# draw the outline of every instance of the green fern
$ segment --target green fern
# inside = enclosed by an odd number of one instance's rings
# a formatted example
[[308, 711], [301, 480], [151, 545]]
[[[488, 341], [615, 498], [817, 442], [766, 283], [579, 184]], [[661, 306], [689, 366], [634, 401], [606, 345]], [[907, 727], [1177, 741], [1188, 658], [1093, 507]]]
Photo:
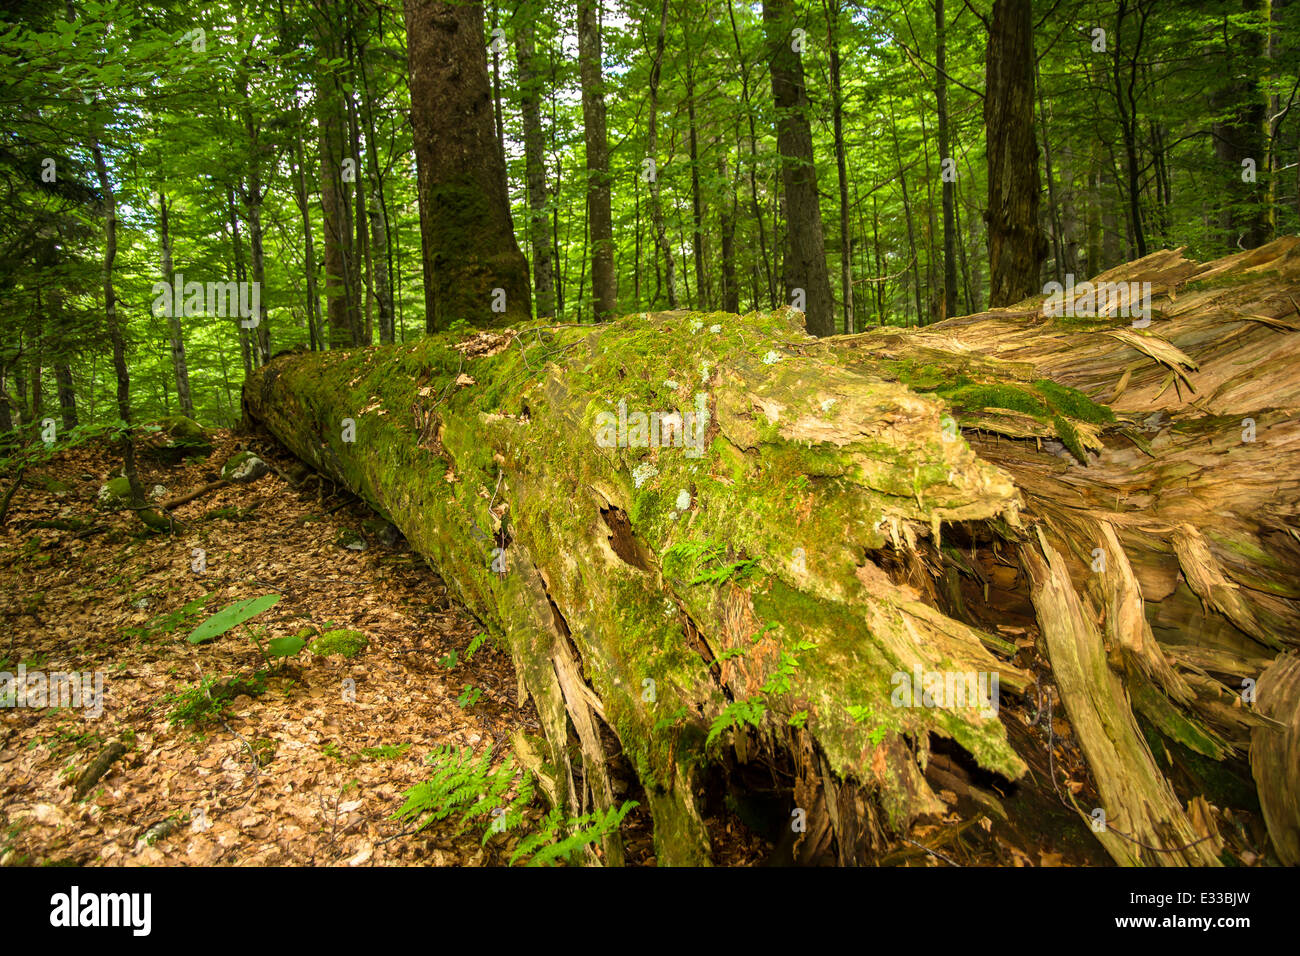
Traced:
[[393, 816], [400, 820], [422, 820], [419, 830], [458, 813], [457, 830], [463, 830], [471, 821], [492, 816], [494, 811], [501, 811], [492, 819], [484, 841], [491, 835], [517, 826], [523, 820], [523, 810], [533, 802], [534, 792], [531, 776], [525, 772], [513, 799], [507, 796], [518, 774], [512, 757], [508, 756], [494, 771], [491, 767], [493, 755], [490, 747], [475, 761], [472, 749], [440, 745], [426, 759], [434, 768], [431, 778], [406, 791], [406, 802]]
[[[613, 808], [570, 819], [563, 824], [559, 810], [552, 810], [546, 817], [540, 830], [523, 838], [508, 861], [513, 865], [517, 860], [527, 857], [527, 866], [551, 865], [561, 860], [571, 863], [586, 846], [602, 842], [609, 834], [618, 830], [627, 814], [639, 804], [634, 801], [626, 801], [617, 809]], [[562, 831], [567, 831], [567, 835], [561, 836]]]
[[711, 724], [705, 745], [706, 750], [717, 737], [730, 728], [748, 725], [758, 728], [766, 714], [766, 707], [761, 698], [755, 696], [747, 699], [735, 701], [728, 705]]
[[[457, 833], [472, 825], [483, 828], [482, 844], [497, 834], [521, 828], [535, 795], [532, 777], [525, 769], [521, 780], [510, 755], [493, 770], [491, 748], [476, 758], [472, 749], [440, 745], [426, 758], [434, 769], [430, 778], [405, 792], [406, 802], [392, 817], [400, 821], [421, 820], [420, 830], [434, 822], [456, 817]], [[619, 808], [564, 820], [559, 810], [550, 811], [538, 831], [526, 835], [515, 848], [508, 862], [524, 859], [529, 866], [552, 864], [562, 860], [570, 862], [587, 845], [600, 842], [620, 827], [627, 813], [639, 804], [629, 801]], [[519, 779], [514, 798], [508, 795]]]
[[721, 585], [734, 577], [742, 577], [750, 573], [759, 563], [757, 559], [731, 560], [726, 548], [713, 540], [699, 541], [688, 540], [675, 543], [663, 551], [665, 573], [672, 577], [683, 577], [689, 574], [688, 583], [692, 585], [701, 584]]

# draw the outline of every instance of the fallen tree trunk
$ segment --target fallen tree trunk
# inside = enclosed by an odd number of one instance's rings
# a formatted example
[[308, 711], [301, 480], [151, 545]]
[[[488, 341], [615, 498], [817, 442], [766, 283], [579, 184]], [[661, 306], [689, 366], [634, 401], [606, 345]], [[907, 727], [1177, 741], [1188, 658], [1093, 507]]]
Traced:
[[[1026, 770], [996, 714], [999, 691], [1036, 692], [1005, 621], [1026, 621], [1039, 636], [1104, 805], [1078, 808], [1119, 863], [1216, 863], [1215, 818], [1198, 794], [1175, 795], [1134, 716], [1213, 762], [1283, 747], [1285, 716], [1257, 714], [1231, 685], [1297, 642], [1296, 467], [1295, 382], [1273, 363], [1297, 345], [1287, 300], [1297, 294], [1295, 240], [1204, 267], [1161, 252], [1105, 278], [1154, 282], [1157, 323], [1137, 331], [1127, 318], [1047, 319], [1039, 302], [928, 327], [813, 340], [797, 324], [798, 315], [636, 315], [599, 327], [557, 326], [429, 337], [413, 345], [281, 357], [246, 382], [244, 408], [302, 458], [366, 498], [457, 588], [468, 607], [507, 636], [523, 691], [535, 700], [546, 738], [514, 742], [552, 801], [577, 813], [615, 803], [610, 771], [613, 741], [646, 790], [660, 863], [706, 863], [711, 849], [696, 790], [712, 765], [779, 753], [794, 775], [789, 812], [806, 825], [799, 842], [831, 849], [841, 863], [875, 861], [917, 818], [942, 811], [926, 772], [937, 740], [951, 740], [984, 769], [1014, 781]], [[1231, 442], [1224, 431], [1252, 398], [1253, 442]], [[1198, 278], [1212, 281], [1195, 309], [1177, 291]], [[1259, 364], [1261, 388], [1242, 387], [1242, 354]], [[606, 863], [622, 859], [616, 834], [601, 848]], [[1257, 478], [1262, 460], [1275, 466], [1268, 490]]]

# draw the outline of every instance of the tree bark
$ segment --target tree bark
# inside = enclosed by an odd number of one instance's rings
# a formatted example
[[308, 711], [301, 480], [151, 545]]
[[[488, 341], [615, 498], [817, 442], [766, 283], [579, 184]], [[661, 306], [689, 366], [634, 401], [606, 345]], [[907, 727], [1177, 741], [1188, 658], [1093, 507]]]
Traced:
[[1040, 180], [1038, 170], [1038, 149], [1034, 128], [1034, 79], [1033, 14], [1031, 0], [995, 0], [986, 53], [986, 91], [984, 103], [988, 164], [988, 207], [984, 213], [988, 228], [990, 267], [990, 306], [995, 307], [1014, 304], [1040, 291], [1040, 269], [1047, 253], [1047, 242], [1039, 223]]
[[523, 127], [527, 186], [530, 214], [528, 231], [532, 258], [536, 311], [538, 317], [554, 317], [556, 305], [550, 237], [545, 153], [540, 108], [541, 71], [537, 61], [535, 31], [532, 6], [522, 2], [515, 9], [516, 49], [519, 78], [521, 117]]
[[789, 298], [802, 288], [808, 329], [812, 335], [823, 336], [835, 334], [833, 304], [826, 260], [811, 129], [808, 114], [809, 106], [801, 57], [793, 48], [795, 21], [790, 0], [764, 0], [763, 16], [768, 45], [773, 100], [777, 114], [777, 145], [780, 158], [786, 209], [787, 229], [782, 278]]
[[955, 217], [956, 193], [956, 169], [950, 146], [947, 88], [946, 37], [946, 17], [944, 0], [935, 0], [936, 36], [936, 101], [938, 146], [941, 164], [953, 163], [951, 175], [942, 175], [944, 307], [944, 318], [958, 314], [957, 283], [957, 255], [956, 251], [957, 233]]
[[106, 324], [111, 344], [116, 381], [116, 399], [118, 416], [123, 426], [121, 441], [124, 475], [128, 481], [131, 505], [143, 522], [150, 527], [161, 530], [169, 527], [170, 522], [143, 506], [145, 498], [138, 479], [130, 399], [130, 378], [126, 358], [126, 343], [118, 313], [118, 300], [115, 289], [115, 266], [117, 250], [117, 209], [116, 194], [99, 141], [92, 139], [91, 150], [103, 203], [105, 244], [102, 278]]
[[508, 199], [505, 170], [496, 142], [481, 3], [450, 3], [437, 0], [405, 0], [405, 12], [412, 120], [421, 204], [421, 226], [426, 298], [426, 328], [433, 332], [460, 318], [480, 325], [517, 321], [532, 316], [528, 266], [515, 240]]
[[[178, 402], [181, 413], [191, 418], [195, 416], [191, 397], [182, 325], [176, 309], [169, 307], [167, 311], [173, 369], [177, 388]], [[165, 191], [159, 188], [159, 223], [163, 280], [171, 290], [174, 283], [174, 268], [169, 218], [170, 206]], [[168, 301], [174, 304], [176, 297], [170, 296]]]
[[579, 58], [587, 174], [587, 207], [590, 236], [593, 304], [596, 322], [612, 318], [617, 306], [617, 277], [615, 269], [611, 201], [611, 182], [604, 93], [601, 32], [598, 14], [599, 0], [579, 0], [578, 11]]
[[647, 137], [648, 158], [652, 164], [649, 170], [649, 182], [651, 215], [657, 252], [664, 264], [666, 289], [669, 308], [674, 309], [679, 307], [674, 256], [667, 235], [660, 191], [658, 155], [658, 98], [669, 8], [667, 0], [662, 0], [659, 23], [649, 81], [649, 113]]

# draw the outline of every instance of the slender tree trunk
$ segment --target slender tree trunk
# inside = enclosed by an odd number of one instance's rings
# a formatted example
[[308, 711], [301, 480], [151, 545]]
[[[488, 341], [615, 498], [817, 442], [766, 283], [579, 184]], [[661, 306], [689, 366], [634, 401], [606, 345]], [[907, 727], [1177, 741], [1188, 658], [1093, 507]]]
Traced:
[[[354, 344], [348, 284], [348, 248], [351, 235], [349, 209], [344, 183], [344, 144], [342, 106], [336, 83], [332, 76], [322, 73], [317, 82], [318, 123], [320, 134], [320, 167], [321, 201], [323, 218], [325, 289], [328, 332], [327, 337], [330, 348], [343, 348]], [[325, 54], [333, 56], [337, 51], [337, 42], [331, 37], [323, 36]]]
[[750, 100], [750, 64], [745, 60], [738, 27], [735, 17], [733, 0], [727, 0], [729, 17], [734, 44], [737, 52], [737, 61], [740, 65], [742, 82], [742, 102], [749, 129], [749, 148], [750, 158], [748, 176], [753, 221], [756, 227], [759, 244], [760, 258], [764, 268], [769, 305], [775, 309], [777, 302], [773, 265], [769, 255], [762, 209], [757, 189], [758, 141], [756, 122]]
[[906, 171], [903, 165], [896, 120], [891, 96], [889, 100], [890, 121], [895, 157], [905, 216], [911, 260], [909, 266], [913, 275], [913, 291], [919, 324], [922, 312], [919, 265], [913, 218], [907, 183]]
[[[393, 291], [393, 249], [390, 233], [390, 220], [381, 166], [373, 97], [374, 53], [365, 46], [360, 53], [363, 90], [364, 127], [369, 184], [371, 193], [368, 208], [370, 231], [369, 247], [374, 293], [378, 310], [379, 336], [382, 344], [391, 344], [395, 341]], [[376, 267], [374, 262], [382, 256], [381, 267]]]
[[304, 241], [304, 268], [307, 302], [307, 318], [310, 348], [315, 351], [323, 348], [320, 305], [317, 281], [317, 269], [314, 247], [314, 237], [306, 178], [300, 111], [295, 107], [293, 111], [295, 132], [293, 137], [295, 198], [302, 222]]
[[838, 30], [841, 10], [839, 0], [829, 0], [826, 11], [828, 30], [828, 43], [833, 127], [839, 191], [840, 233], [840, 280], [843, 311], [843, 333], [852, 333], [854, 326], [854, 309], [852, 279], [852, 246], [850, 228], [849, 190], [845, 147], [843, 133], [843, 97]]
[[117, 208], [115, 192], [99, 142], [92, 140], [91, 149], [103, 203], [105, 239], [102, 279], [106, 323], [111, 345], [116, 379], [116, 394], [118, 417], [123, 425], [122, 440], [123, 470], [129, 484], [131, 505], [143, 504], [144, 498], [137, 475], [130, 397], [130, 378], [126, 358], [126, 344], [118, 313], [114, 276], [118, 240], [117, 235]]
[[14, 419], [12, 411], [11, 397], [7, 390], [5, 382], [7, 369], [0, 365], [0, 434], [10, 434], [14, 429]]
[[57, 389], [63, 427], [66, 432], [78, 427], [78, 418], [76, 404], [76, 395], [71, 367], [66, 363], [57, 363], [54, 367]]
[[990, 306], [1007, 306], [1036, 293], [1040, 287], [1040, 269], [1048, 247], [1038, 221], [1040, 194], [1038, 151], [1034, 127], [1034, 78], [1033, 14], [1031, 0], [995, 0], [986, 54], [986, 91], [984, 106], [989, 171], [987, 220], [990, 258]]
[[1148, 8], [1139, 0], [1135, 3], [1139, 17], [1137, 34], [1128, 57], [1128, 77], [1124, 77], [1120, 55], [1123, 25], [1129, 9], [1128, 0], [1119, 0], [1116, 15], [1116, 54], [1113, 59], [1112, 70], [1113, 89], [1124, 148], [1128, 227], [1131, 239], [1130, 247], [1139, 258], [1147, 254], [1146, 236], [1142, 213], [1140, 192], [1141, 160], [1138, 132], [1139, 119], [1136, 90], [1141, 51], [1146, 29]]
[[261, 186], [260, 171], [255, 163], [250, 170], [248, 191], [245, 197], [245, 203], [248, 215], [251, 256], [252, 279], [259, 291], [255, 331], [253, 338], [256, 348], [258, 366], [265, 364], [271, 355], [269, 327], [265, 297], [266, 293], [264, 239], [261, 213], [264, 191]]
[[590, 232], [593, 303], [596, 321], [603, 321], [613, 316], [617, 308], [617, 276], [615, 271], [611, 203], [611, 186], [604, 92], [601, 33], [598, 15], [599, 0], [578, 0], [579, 53], [587, 174], [587, 208]]
[[649, 113], [647, 139], [648, 157], [652, 164], [649, 170], [649, 180], [651, 215], [658, 257], [663, 260], [669, 308], [676, 310], [679, 306], [674, 257], [671, 245], [668, 240], [660, 190], [657, 149], [658, 145], [658, 97], [669, 7], [668, 0], [662, 0], [654, 57], [650, 70]]
[[938, 139], [941, 167], [949, 166], [942, 176], [944, 308], [945, 317], [958, 314], [956, 249], [957, 241], [956, 210], [956, 167], [950, 144], [947, 85], [945, 0], [935, 0], [936, 38], [936, 92]]
[[735, 230], [736, 192], [729, 167], [726, 149], [719, 143], [718, 175], [720, 181], [729, 194], [719, 204], [719, 228], [721, 244], [722, 309], [727, 312], [740, 313], [739, 290], [736, 273]]
[[787, 225], [783, 275], [787, 296], [795, 296], [794, 289], [803, 289], [807, 331], [812, 335], [823, 336], [834, 334], [833, 305], [826, 260], [807, 96], [800, 54], [793, 47], [794, 12], [790, 0], [763, 0], [763, 16], [768, 45], [773, 98], [777, 114], [777, 143], [783, 177]]
[[[688, 138], [691, 167], [692, 202], [692, 247], [699, 307], [702, 311], [711, 308], [710, 292], [705, 265], [705, 243], [703, 220], [695, 97], [694, 65], [691, 61], [691, 52], [687, 46], [686, 85], [688, 120]], [[689, 39], [689, 24], [686, 32]]]
[[479, 324], [520, 320], [532, 316], [528, 265], [515, 240], [507, 190], [506, 173], [496, 141], [484, 35], [483, 9], [481, 3], [451, 3], [438, 0], [405, 0], [405, 12], [412, 121], [421, 205], [421, 230], [426, 291], [426, 328], [432, 332], [460, 318]]
[[[227, 186], [227, 204], [235, 266], [236, 281], [241, 283], [247, 281], [247, 272], [235, 201], [235, 186]], [[240, 344], [242, 360], [246, 377], [251, 374], [253, 365], [248, 332], [236, 318], [235, 323]]]
[[533, 10], [530, 3], [519, 3], [515, 10], [516, 39], [521, 111], [524, 139], [527, 190], [530, 212], [528, 231], [532, 261], [537, 317], [547, 318], [555, 315], [555, 296], [552, 253], [549, 232], [548, 197], [543, 133], [541, 121], [539, 89], [541, 78], [536, 56]]
[[[167, 312], [170, 335], [171, 353], [179, 406], [182, 414], [192, 418], [195, 414], [191, 396], [182, 325], [176, 308], [169, 306]], [[171, 291], [174, 281], [174, 264], [169, 219], [170, 205], [165, 191], [159, 188], [159, 218], [163, 280]], [[174, 291], [170, 301], [174, 307], [176, 299]]]

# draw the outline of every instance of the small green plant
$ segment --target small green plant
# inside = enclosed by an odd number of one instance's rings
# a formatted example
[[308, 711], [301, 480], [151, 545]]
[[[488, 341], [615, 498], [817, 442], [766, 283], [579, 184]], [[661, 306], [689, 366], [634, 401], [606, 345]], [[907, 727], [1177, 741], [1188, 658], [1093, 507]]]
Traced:
[[701, 542], [688, 540], [675, 543], [663, 552], [665, 574], [672, 577], [685, 578], [690, 585], [703, 584], [720, 585], [731, 579], [748, 575], [760, 563], [755, 559], [734, 559], [723, 545], [711, 540]]
[[570, 863], [588, 846], [602, 842], [608, 834], [618, 830], [627, 814], [640, 804], [634, 801], [626, 801], [620, 806], [563, 821], [558, 810], [552, 810], [547, 816], [541, 829], [521, 840], [508, 861], [512, 864], [522, 858], [527, 858], [526, 866], [546, 866], [562, 861]]
[[454, 649], [446, 655], [439, 659], [439, 663], [444, 667], [448, 669], [454, 669], [458, 662], [458, 652]]
[[204, 677], [198, 683], [162, 697], [160, 703], [169, 708], [168, 715], [169, 725], [198, 729], [206, 725], [219, 722], [222, 717], [227, 699], [212, 696], [211, 690], [216, 678]]
[[382, 745], [373, 747], [363, 748], [361, 751], [362, 756], [372, 759], [394, 759], [404, 754], [410, 748], [410, 743], [404, 743], [399, 745]]
[[358, 656], [369, 644], [368, 638], [360, 631], [345, 629], [327, 630], [309, 645], [310, 652], [318, 656], [327, 656], [336, 654], [348, 659]]
[[474, 706], [481, 695], [481, 689], [467, 683], [462, 692], [456, 699], [458, 704], [463, 708], [467, 709]]
[[732, 702], [721, 712], [711, 725], [705, 744], [707, 750], [717, 737], [730, 728], [748, 726], [759, 727], [766, 714], [766, 707], [760, 696], [756, 695], [747, 699]]
[[465, 653], [465, 660], [472, 660], [475, 654], [485, 642], [487, 638], [486, 632], [479, 632], [472, 640]]
[[472, 820], [485, 827], [483, 844], [494, 834], [515, 828], [522, 822], [524, 811], [535, 799], [531, 776], [525, 771], [517, 771], [512, 757], [508, 755], [494, 770], [492, 748], [487, 748], [477, 760], [471, 749], [440, 745], [425, 760], [434, 768], [431, 777], [407, 791], [405, 803], [394, 815], [394, 819], [419, 821], [421, 831], [433, 823], [457, 815], [456, 832], [461, 832]]
[[266, 638], [266, 629], [263, 627], [249, 628], [249, 635], [257, 646], [269, 669], [272, 665], [272, 659], [278, 659], [281, 663], [281, 669], [287, 662], [288, 658], [298, 654], [306, 644], [305, 638], [299, 635], [274, 638], [262, 643]]

